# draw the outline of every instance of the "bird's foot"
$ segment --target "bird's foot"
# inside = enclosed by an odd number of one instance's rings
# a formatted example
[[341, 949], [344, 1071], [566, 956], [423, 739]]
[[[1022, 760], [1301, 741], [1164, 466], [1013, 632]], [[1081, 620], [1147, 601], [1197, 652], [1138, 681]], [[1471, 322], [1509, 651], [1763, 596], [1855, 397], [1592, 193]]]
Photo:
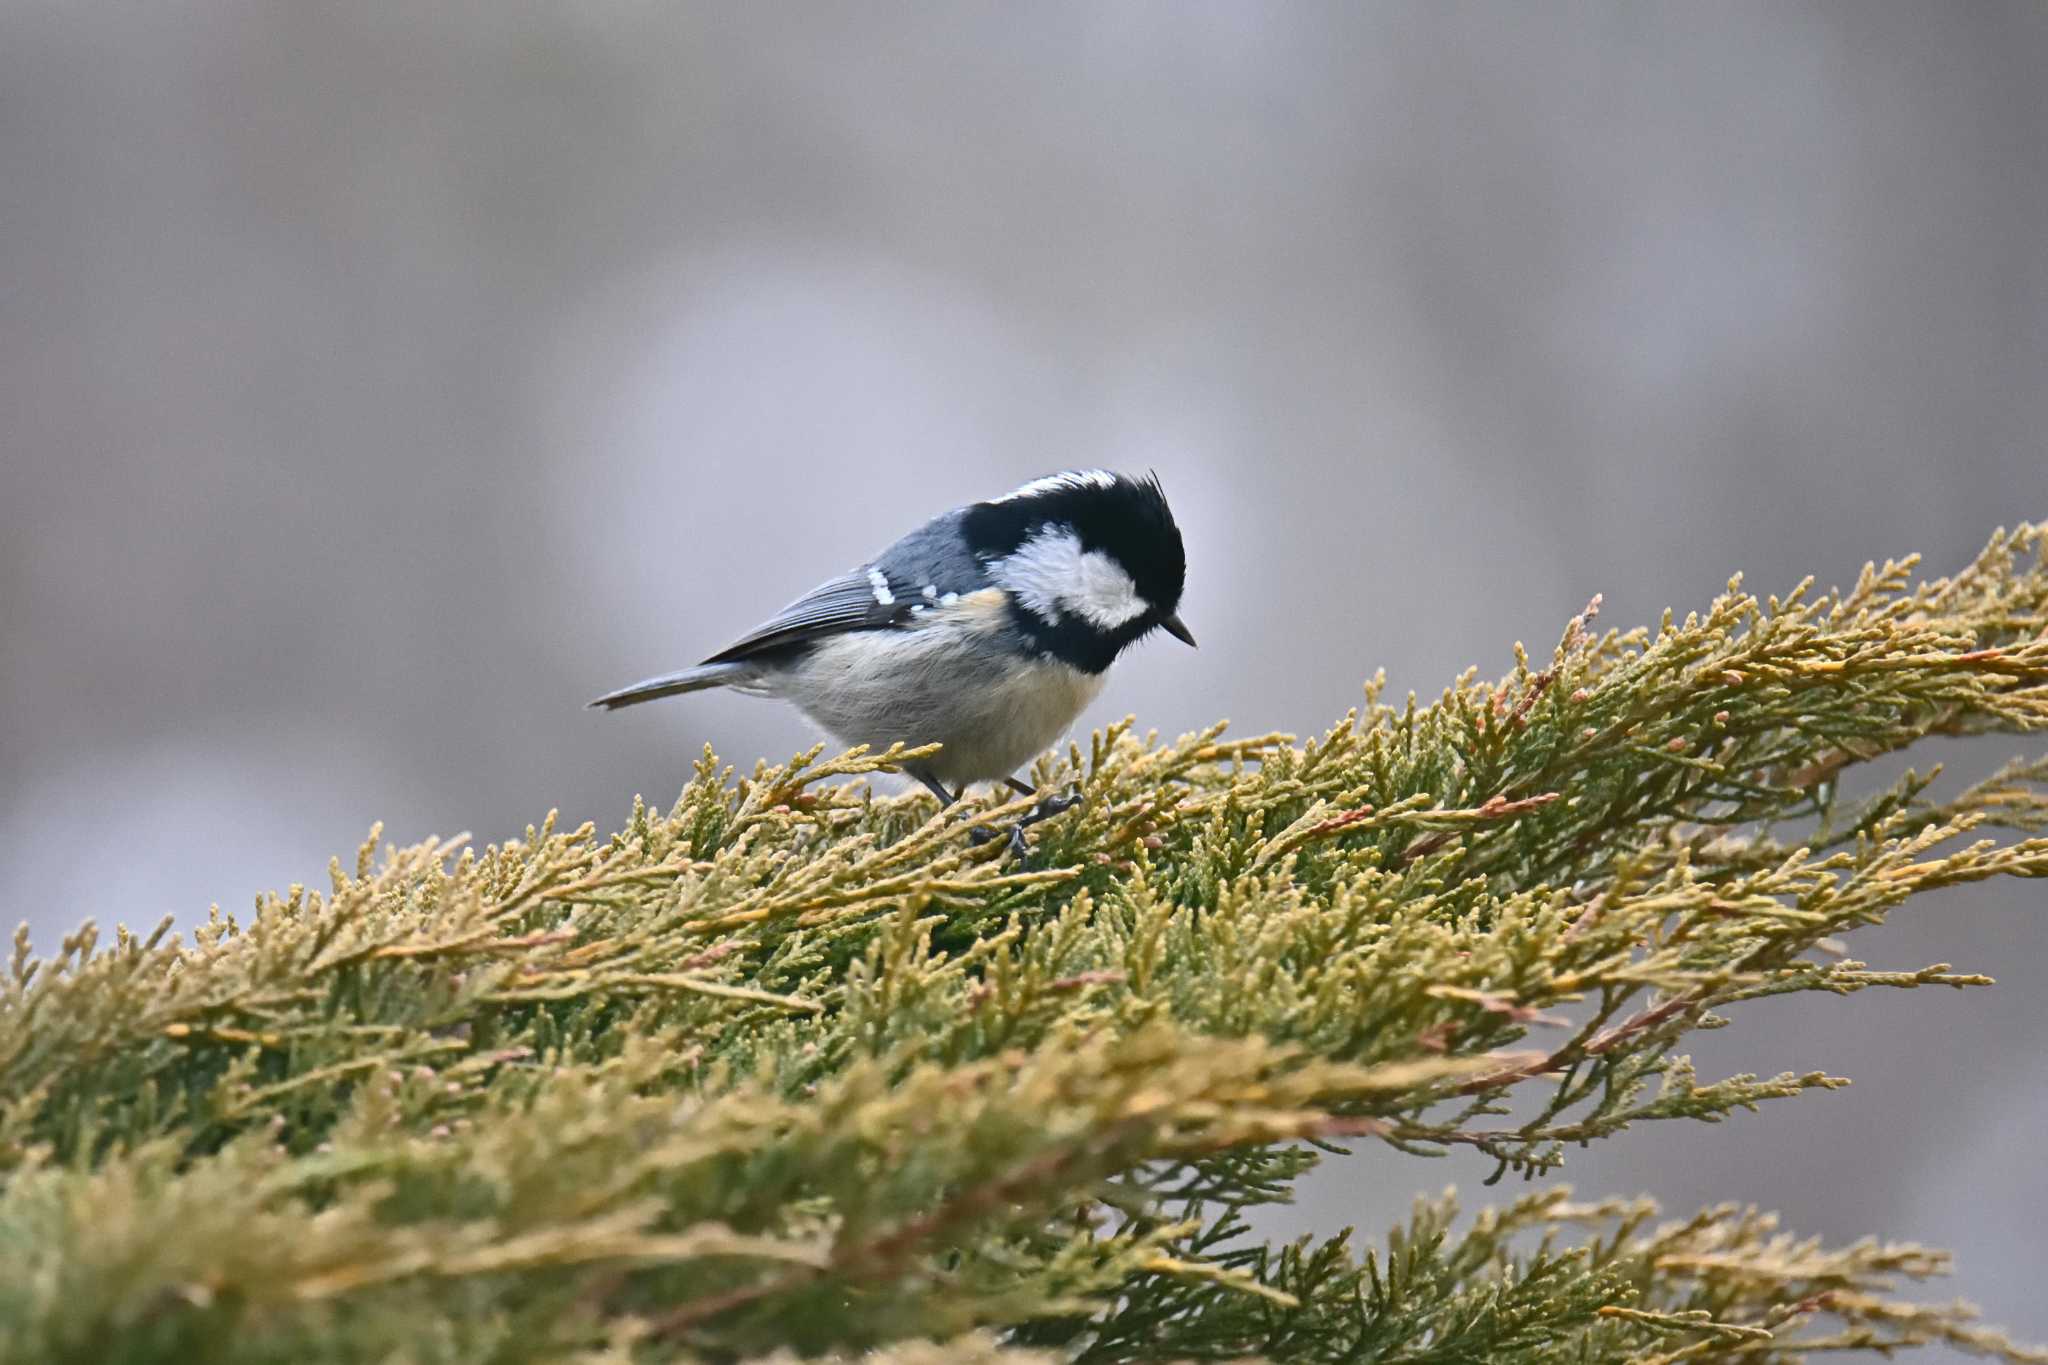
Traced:
[[1020, 827], [1034, 824], [1080, 806], [1084, 799], [1077, 788], [1070, 787], [1066, 791], [1053, 795], [1041, 796], [1035, 807], [1020, 819]]
[[[1077, 789], [1070, 788], [1065, 792], [1041, 797], [1033, 807], [1008, 828], [1008, 854], [1022, 864], [1029, 864], [1029, 846], [1024, 833], [1026, 828], [1081, 805], [1083, 799]], [[1000, 832], [983, 827], [970, 832], [970, 842], [978, 846], [998, 838]], [[1010, 785], [1024, 794], [1036, 794], [1035, 790], [1013, 781]]]

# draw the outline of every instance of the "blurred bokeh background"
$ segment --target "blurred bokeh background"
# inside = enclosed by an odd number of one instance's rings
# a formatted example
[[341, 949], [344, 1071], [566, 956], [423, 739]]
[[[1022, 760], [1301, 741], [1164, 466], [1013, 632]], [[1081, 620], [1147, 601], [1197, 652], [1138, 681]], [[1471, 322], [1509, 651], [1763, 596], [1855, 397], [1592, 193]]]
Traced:
[[[1089, 721], [1312, 731], [1341, 715], [1375, 667], [1428, 696], [1468, 663], [1501, 672], [1518, 638], [1542, 650], [1595, 590], [1617, 625], [1704, 603], [1736, 568], [1771, 589], [1914, 548], [1952, 569], [1997, 525], [2048, 513], [2048, 5], [2016, 3], [988, 3], [909, 6], [463, 3], [0, 0], [0, 910], [49, 945], [85, 916], [140, 925], [307, 879], [381, 818], [394, 836], [512, 834], [548, 810], [615, 824], [636, 792], [671, 799], [704, 742], [747, 764], [811, 742], [793, 714], [717, 694], [606, 717], [580, 709], [598, 690], [690, 661], [928, 513], [1074, 463], [1157, 468], [1188, 531], [1194, 653], [1151, 644], [1125, 660]], [[1829, 1068], [1859, 1083], [1726, 1126], [1638, 1130], [1566, 1168], [1582, 1192], [1765, 1203], [1813, 1234], [1911, 1236], [1959, 1249], [1962, 1289], [2019, 1331], [2047, 1339], [2048, 907], [2039, 888], [1991, 886], [1932, 901], [1853, 945], [1875, 963], [1993, 970], [1996, 991], [1775, 1003], [1700, 1041], [1703, 1072]], [[1485, 1166], [1374, 1155], [1324, 1172], [1310, 1205], [1272, 1227], [1383, 1226], [1420, 1189], [1475, 1184]]]

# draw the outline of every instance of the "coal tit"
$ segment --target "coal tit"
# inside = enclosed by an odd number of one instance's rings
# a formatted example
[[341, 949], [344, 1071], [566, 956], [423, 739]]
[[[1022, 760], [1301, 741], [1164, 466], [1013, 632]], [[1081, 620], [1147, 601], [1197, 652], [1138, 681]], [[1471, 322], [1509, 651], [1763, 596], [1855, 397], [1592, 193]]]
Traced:
[[[1035, 792], [1012, 774], [1058, 738], [1103, 686], [1106, 670], [1122, 651], [1157, 627], [1192, 646], [1196, 641], [1177, 614], [1186, 572], [1182, 537], [1156, 479], [1085, 469], [1040, 478], [1000, 497], [952, 510], [916, 528], [872, 559], [819, 586], [694, 668], [642, 681], [591, 702], [606, 710], [716, 686], [787, 701], [840, 743], [886, 747], [941, 743], [940, 753], [906, 769], [946, 807], [973, 781], [1002, 781], [1023, 795]], [[1012, 847], [1022, 848], [1021, 825], [1065, 809], [1072, 799], [1045, 799], [1012, 831]]]

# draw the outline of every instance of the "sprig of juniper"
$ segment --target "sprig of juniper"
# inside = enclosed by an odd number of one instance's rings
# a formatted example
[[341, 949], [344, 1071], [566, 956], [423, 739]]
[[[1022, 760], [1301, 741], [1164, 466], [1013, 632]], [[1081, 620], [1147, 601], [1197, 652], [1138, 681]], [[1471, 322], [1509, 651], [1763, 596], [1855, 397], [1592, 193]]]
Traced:
[[610, 839], [545, 823], [481, 852], [460, 839], [386, 850], [375, 832], [320, 893], [297, 886], [179, 936], [80, 931], [39, 961], [22, 933], [0, 1000], [0, 1355], [26, 1360], [719, 1359], [941, 1344], [949, 1359], [1617, 1360], [1797, 1357], [1802, 1351], [1940, 1342], [2014, 1359], [2041, 1359], [1971, 1325], [1966, 1311], [1889, 1298], [1894, 1282], [1944, 1272], [1937, 1253], [1868, 1243], [1834, 1251], [1784, 1238], [1763, 1215], [1723, 1208], [1659, 1229], [1643, 1204], [1576, 1206], [1552, 1190], [1482, 1213], [1459, 1235], [1448, 1202], [1427, 1203], [1382, 1251], [1245, 1245], [1242, 1218], [1345, 1138], [1354, 1161], [1472, 1146], [1522, 1175], [1553, 1170], [1566, 1148], [1654, 1120], [1712, 1119], [1839, 1081], [1818, 1070], [1701, 1082], [1677, 1045], [1767, 995], [1987, 983], [1943, 965], [1880, 972], [1841, 955], [1839, 939], [1928, 889], [2048, 871], [2048, 762], [2026, 758], [1950, 798], [1911, 772], [1863, 803], [1843, 799], [1845, 774], [1929, 737], [2048, 727], [2048, 534], [2024, 526], [1953, 578], [1914, 584], [1910, 560], [1867, 569], [1851, 591], [1757, 599], [1734, 585], [1706, 611], [1648, 632], [1592, 632], [1596, 604], [1570, 623], [1546, 661], [1394, 707], [1376, 679], [1363, 707], [1317, 738], [1225, 739], [1220, 726], [1167, 745], [1118, 725], [1038, 768], [1039, 783], [1079, 785], [1085, 804], [1037, 829], [1037, 866], [1019, 870], [969, 833], [1015, 817], [1025, 801], [941, 816], [923, 795], [881, 798], [857, 780], [916, 753], [809, 755], [740, 777], [708, 756], [666, 813], [641, 805]]

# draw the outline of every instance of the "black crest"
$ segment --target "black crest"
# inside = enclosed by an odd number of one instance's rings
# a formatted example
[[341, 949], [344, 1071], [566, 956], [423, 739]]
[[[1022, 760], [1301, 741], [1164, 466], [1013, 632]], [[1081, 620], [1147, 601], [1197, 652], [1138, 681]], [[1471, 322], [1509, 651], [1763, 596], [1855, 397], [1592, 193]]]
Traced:
[[1182, 538], [1155, 475], [1141, 479], [1105, 471], [1073, 471], [1034, 481], [1006, 496], [964, 508], [960, 531], [974, 555], [985, 566], [1006, 558], [1047, 529], [1076, 537], [1083, 550], [1109, 556], [1128, 576], [1147, 610], [1128, 622], [1106, 629], [1076, 613], [1044, 614], [1013, 598], [1009, 610], [1026, 645], [1091, 673], [1106, 670], [1122, 650], [1160, 626], [1190, 644], [1194, 641], [1175, 613], [1184, 587], [1185, 556]]
[[963, 531], [974, 552], [985, 560], [1005, 557], [1045, 526], [1071, 528], [1086, 549], [1108, 554], [1130, 575], [1140, 595], [1164, 617], [1176, 609], [1183, 591], [1186, 565], [1182, 537], [1155, 474], [1142, 479], [1105, 471], [1075, 471], [1037, 480], [1004, 497], [972, 505], [965, 512]]

